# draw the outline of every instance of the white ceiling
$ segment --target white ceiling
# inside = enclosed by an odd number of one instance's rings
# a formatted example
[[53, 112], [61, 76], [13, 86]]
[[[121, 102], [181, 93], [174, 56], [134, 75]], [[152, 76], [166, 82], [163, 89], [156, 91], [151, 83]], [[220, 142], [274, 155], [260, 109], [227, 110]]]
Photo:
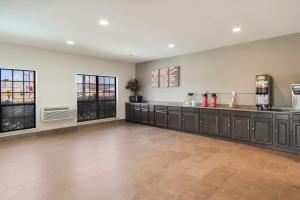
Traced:
[[[300, 32], [300, 0], [0, 0], [0, 42], [13, 43], [80, 54], [125, 61], [134, 63], [178, 55], [235, 44], [267, 38], [293, 33]], [[103, 18], [109, 21], [110, 25], [102, 28], [97, 22]], [[238, 34], [233, 34], [231, 30], [236, 26], [240, 26], [244, 29]], [[75, 46], [69, 46], [64, 43], [68, 40], [74, 40]], [[170, 49], [166, 46], [171, 42], [176, 44], [175, 49]]]

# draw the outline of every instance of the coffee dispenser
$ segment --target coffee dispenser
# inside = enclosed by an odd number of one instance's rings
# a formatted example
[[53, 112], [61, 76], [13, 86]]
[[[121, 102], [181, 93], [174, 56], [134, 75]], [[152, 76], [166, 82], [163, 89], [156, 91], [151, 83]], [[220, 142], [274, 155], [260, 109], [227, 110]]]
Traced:
[[291, 84], [292, 96], [292, 109], [295, 111], [300, 111], [300, 84]]
[[269, 75], [257, 75], [256, 78], [256, 106], [258, 110], [270, 110], [272, 107], [272, 77]]

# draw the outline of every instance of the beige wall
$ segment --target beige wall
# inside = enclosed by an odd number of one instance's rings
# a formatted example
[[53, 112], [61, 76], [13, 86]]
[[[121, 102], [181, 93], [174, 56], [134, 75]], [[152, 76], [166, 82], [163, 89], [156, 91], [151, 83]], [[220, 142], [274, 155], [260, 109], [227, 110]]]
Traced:
[[[125, 113], [124, 102], [128, 100], [130, 93], [129, 91], [125, 90], [125, 85], [128, 79], [135, 76], [135, 65], [126, 63], [71, 54], [26, 47], [12, 45], [0, 44], [0, 68], [9, 68], [35, 70], [36, 72], [37, 84], [37, 91], [36, 95], [37, 105], [37, 128], [34, 130], [26, 130], [25, 132], [44, 130], [77, 125], [77, 120], [67, 120], [51, 122], [44, 122], [40, 121], [40, 109], [44, 107], [61, 106], [77, 107], [76, 90], [76, 84], [75, 75], [79, 73], [95, 75], [109, 75], [117, 77], [117, 116], [120, 118], [124, 118]], [[17, 132], [10, 132], [7, 134], [14, 134]]]
[[[300, 33], [291, 35], [285, 36], [248, 43], [226, 47], [175, 57], [148, 62], [136, 64], [136, 76], [141, 83], [142, 87], [142, 94], [146, 100], [153, 101], [171, 101], [182, 102], [187, 92], [192, 91], [197, 92], [196, 99], [200, 100], [200, 94], [204, 91], [220, 93], [218, 95], [219, 102], [227, 104], [230, 100], [231, 96], [231, 91], [235, 90], [238, 94], [238, 103], [245, 105], [255, 105], [255, 75], [260, 74], [271, 74], [274, 80], [274, 106], [291, 106], [290, 83], [300, 83]], [[152, 69], [171, 66], [180, 65], [180, 88], [151, 88], [151, 73]]]

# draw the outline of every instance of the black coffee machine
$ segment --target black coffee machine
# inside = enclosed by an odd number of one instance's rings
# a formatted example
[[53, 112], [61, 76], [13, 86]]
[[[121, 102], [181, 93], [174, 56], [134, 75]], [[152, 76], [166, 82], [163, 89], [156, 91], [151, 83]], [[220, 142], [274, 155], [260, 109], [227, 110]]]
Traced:
[[269, 75], [257, 75], [256, 78], [256, 106], [258, 110], [271, 110], [273, 101], [272, 94], [272, 77]]

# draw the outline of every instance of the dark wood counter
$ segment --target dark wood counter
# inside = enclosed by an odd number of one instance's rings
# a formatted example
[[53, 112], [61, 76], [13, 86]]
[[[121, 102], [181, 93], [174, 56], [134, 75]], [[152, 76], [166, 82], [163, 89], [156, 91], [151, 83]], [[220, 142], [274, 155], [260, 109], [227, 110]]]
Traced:
[[160, 127], [198, 134], [222, 138], [255, 145], [296, 153], [300, 152], [300, 112], [293, 112], [288, 109], [277, 109], [269, 111], [258, 111], [255, 107], [243, 106], [236, 108], [232, 108], [222, 105], [215, 108], [196, 106], [187, 106], [180, 103], [165, 103], [146, 102], [142, 103], [126, 103], [126, 121], [140, 123], [147, 125], [154, 125]]

